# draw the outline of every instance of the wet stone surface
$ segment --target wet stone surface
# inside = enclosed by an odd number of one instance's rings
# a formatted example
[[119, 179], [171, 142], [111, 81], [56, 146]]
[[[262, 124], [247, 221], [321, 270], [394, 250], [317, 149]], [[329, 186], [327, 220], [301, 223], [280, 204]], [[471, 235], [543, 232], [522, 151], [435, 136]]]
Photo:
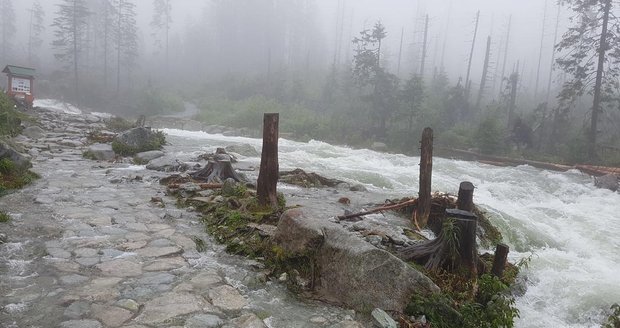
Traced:
[[[110, 327], [267, 327], [330, 327], [347, 325], [351, 318], [351, 311], [316, 303], [301, 301], [287, 292], [284, 286], [271, 282], [249, 288], [242, 281], [256, 281], [253, 277], [258, 275], [248, 260], [228, 255], [206, 235], [196, 215], [174, 207], [175, 199], [167, 198], [157, 180], [166, 174], [125, 163], [86, 160], [81, 153], [89, 148], [86, 139], [87, 132], [105, 127], [94, 115], [72, 115], [39, 109], [36, 113], [42, 126], [35, 139], [20, 136], [17, 140], [33, 158], [34, 171], [43, 177], [27, 188], [0, 198], [0, 207], [14, 218], [10, 223], [0, 224], [0, 233], [3, 237], [0, 243], [0, 328], [35, 327], [89, 328]], [[207, 252], [198, 253], [192, 237], [205, 240]], [[151, 197], [162, 197], [164, 207], [150, 202]]]

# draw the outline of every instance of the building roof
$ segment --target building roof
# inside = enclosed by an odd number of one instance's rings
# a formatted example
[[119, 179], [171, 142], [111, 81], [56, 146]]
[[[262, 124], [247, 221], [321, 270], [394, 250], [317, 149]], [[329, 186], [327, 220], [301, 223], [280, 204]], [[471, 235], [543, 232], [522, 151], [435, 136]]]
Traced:
[[35, 69], [17, 66], [9, 65], [7, 65], [3, 70], [2, 72], [5, 73], [15, 76], [29, 78], [33, 78], [35, 75]]

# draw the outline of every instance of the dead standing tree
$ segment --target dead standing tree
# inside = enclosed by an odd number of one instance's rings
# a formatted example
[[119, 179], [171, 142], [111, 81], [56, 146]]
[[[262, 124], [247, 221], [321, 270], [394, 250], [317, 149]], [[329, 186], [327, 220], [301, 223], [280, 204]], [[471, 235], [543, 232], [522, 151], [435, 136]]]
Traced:
[[279, 174], [278, 151], [278, 135], [279, 113], [269, 113], [264, 115], [263, 138], [263, 144], [259, 176], [257, 183], [257, 194], [258, 200], [261, 205], [269, 205], [274, 209], [278, 209], [277, 189], [277, 185]]

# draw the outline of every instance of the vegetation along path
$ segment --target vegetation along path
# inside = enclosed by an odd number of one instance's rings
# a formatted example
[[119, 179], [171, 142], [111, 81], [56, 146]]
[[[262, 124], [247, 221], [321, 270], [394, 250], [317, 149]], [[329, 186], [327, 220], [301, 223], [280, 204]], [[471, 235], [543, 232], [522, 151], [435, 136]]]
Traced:
[[[0, 327], [170, 327], [174, 326], [197, 327], [273, 327], [304, 326], [362, 327], [353, 320], [354, 312], [320, 304], [306, 303], [293, 299], [281, 286], [268, 282], [258, 263], [228, 255], [211, 242], [195, 215], [174, 207], [174, 199], [166, 197], [158, 181], [160, 173], [127, 164], [89, 161], [82, 156], [87, 131], [102, 127], [101, 119], [91, 115], [70, 115], [41, 110], [38, 114], [42, 128], [38, 136], [16, 138], [33, 156], [34, 170], [42, 176], [40, 180], [20, 191], [0, 198], [0, 207], [12, 217], [9, 223], [0, 223]], [[162, 197], [163, 204], [150, 202], [152, 197]]]

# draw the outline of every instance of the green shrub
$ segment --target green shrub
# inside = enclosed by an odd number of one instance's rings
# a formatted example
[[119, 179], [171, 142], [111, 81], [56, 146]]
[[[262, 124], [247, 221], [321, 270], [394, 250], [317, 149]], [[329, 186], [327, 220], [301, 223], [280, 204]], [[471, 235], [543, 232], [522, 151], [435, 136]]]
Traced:
[[131, 122], [125, 119], [120, 117], [115, 116], [105, 121], [106, 126], [110, 131], [117, 132], [123, 132], [128, 130], [134, 127], [134, 123]]
[[478, 289], [475, 295], [471, 296], [472, 285], [455, 275], [442, 273], [438, 277], [441, 281], [442, 293], [426, 296], [414, 295], [405, 310], [406, 315], [425, 315], [433, 327], [446, 328], [453, 327], [476, 328], [490, 328], [501, 327], [510, 328], [514, 326], [514, 319], [520, 314], [515, 305], [514, 298], [508, 294], [508, 286], [498, 278], [488, 274], [482, 275], [478, 280]]
[[0, 223], [6, 223], [10, 221], [11, 219], [10, 215], [4, 212], [5, 211], [0, 211]]

